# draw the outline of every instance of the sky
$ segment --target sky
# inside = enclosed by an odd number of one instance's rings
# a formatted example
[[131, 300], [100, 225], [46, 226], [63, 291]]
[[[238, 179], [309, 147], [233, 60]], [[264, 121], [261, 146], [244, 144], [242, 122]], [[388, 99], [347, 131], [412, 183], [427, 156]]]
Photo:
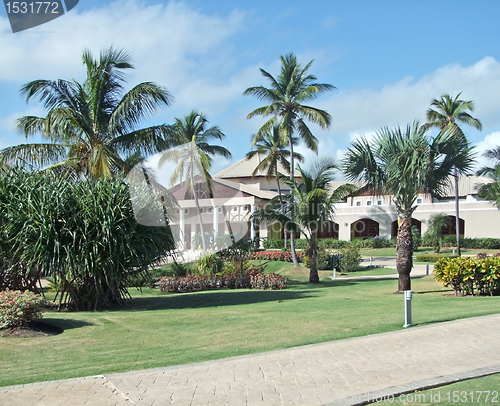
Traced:
[[[24, 136], [15, 131], [15, 119], [27, 115], [45, 116], [44, 108], [33, 99], [26, 103], [19, 91], [22, 85], [36, 79], [74, 79], [80, 82], [86, 78], [81, 59], [82, 50], [89, 49], [96, 55], [108, 47], [123, 48], [131, 54], [134, 70], [127, 73], [127, 88], [144, 81], [152, 81], [167, 88], [174, 97], [174, 103], [145, 120], [143, 126], [174, 122], [194, 109], [205, 114], [211, 125], [216, 125], [227, 135], [222, 143], [232, 154], [232, 159], [216, 158], [211, 173], [215, 174], [243, 157], [250, 149], [250, 139], [264, 121], [260, 117], [247, 119], [247, 114], [263, 104], [254, 97], [241, 95], [250, 86], [270, 86], [260, 72], [260, 67], [275, 76], [279, 73], [280, 56], [293, 52], [304, 65], [313, 60], [309, 72], [317, 77], [318, 82], [332, 84], [336, 89], [317, 98], [310, 104], [329, 112], [332, 117], [331, 127], [324, 130], [315, 125], [310, 126], [319, 141], [319, 157], [332, 156], [339, 162], [352, 140], [362, 135], [370, 137], [383, 127], [405, 126], [416, 120], [423, 121], [432, 100], [447, 93], [475, 103], [473, 116], [482, 121], [482, 132], [463, 126], [464, 131], [477, 150], [479, 167], [487, 163], [481, 153], [500, 144], [500, 23], [500, 2], [496, 0], [467, 1], [459, 0], [351, 0], [310, 1], [254, 0], [250, 2], [193, 0], [181, 1], [135, 0], [102, 1], [80, 0], [79, 4], [67, 14], [41, 26], [13, 34], [4, 7], [0, 12], [0, 149], [26, 142]], [[306, 163], [316, 160], [313, 153], [300, 144], [297, 150], [306, 156]], [[37, 136], [29, 142], [41, 140]]]

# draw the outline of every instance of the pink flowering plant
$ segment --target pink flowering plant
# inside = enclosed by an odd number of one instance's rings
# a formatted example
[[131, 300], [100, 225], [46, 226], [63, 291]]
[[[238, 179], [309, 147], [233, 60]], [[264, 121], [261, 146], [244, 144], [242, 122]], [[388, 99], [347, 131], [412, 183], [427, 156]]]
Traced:
[[6, 291], [0, 291], [0, 328], [18, 327], [26, 325], [32, 321], [36, 321], [42, 318], [42, 311], [45, 305], [45, 299], [28, 291], [25, 292], [17, 290], [12, 291], [7, 289]]
[[191, 292], [215, 289], [286, 289], [286, 279], [283, 277], [274, 273], [264, 274], [262, 265], [244, 270], [240, 272], [235, 272], [225, 271], [220, 274], [214, 275], [191, 275], [182, 278], [162, 277], [157, 280], [154, 285], [156, 288], [164, 292], [177, 293]]

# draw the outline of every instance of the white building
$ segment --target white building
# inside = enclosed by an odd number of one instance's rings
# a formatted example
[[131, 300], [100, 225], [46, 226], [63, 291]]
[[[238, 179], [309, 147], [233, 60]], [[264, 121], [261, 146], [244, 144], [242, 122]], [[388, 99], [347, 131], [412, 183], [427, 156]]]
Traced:
[[[264, 207], [269, 200], [278, 195], [276, 179], [268, 180], [263, 171], [251, 176], [259, 161], [259, 155], [250, 160], [242, 159], [214, 176], [211, 193], [200, 181], [196, 187], [204, 230], [212, 235], [230, 232], [250, 238], [257, 237], [275, 239], [283, 238], [280, 224], [263, 224], [252, 226], [250, 222], [250, 214], [256, 210]], [[318, 233], [318, 238], [337, 238], [343, 240], [378, 237], [389, 239], [397, 235], [397, 212], [390, 195], [374, 196], [366, 192], [357, 196], [347, 198], [345, 202], [336, 204], [336, 214], [333, 222]], [[490, 182], [488, 178], [473, 176], [462, 176], [459, 181], [460, 219], [460, 234], [467, 238], [484, 237], [500, 238], [500, 212], [494, 204], [477, 197], [476, 184]], [[178, 186], [171, 191], [180, 204], [179, 219], [173, 224], [174, 232], [179, 234], [181, 249], [191, 249], [192, 238], [201, 230], [198, 212], [193, 194], [185, 186]], [[418, 196], [417, 202], [418, 206], [413, 215], [413, 223], [423, 235], [427, 229], [429, 217], [436, 213], [445, 213], [453, 219], [445, 235], [455, 235], [455, 217], [454, 190], [451, 184], [444, 198], [437, 199], [425, 194]], [[332, 182], [333, 189], [346, 182]], [[289, 193], [289, 189], [281, 183], [282, 192]]]

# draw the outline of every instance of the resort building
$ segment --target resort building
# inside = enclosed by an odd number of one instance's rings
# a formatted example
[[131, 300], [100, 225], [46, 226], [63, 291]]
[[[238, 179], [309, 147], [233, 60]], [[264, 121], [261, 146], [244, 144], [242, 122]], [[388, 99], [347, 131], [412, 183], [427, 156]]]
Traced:
[[[201, 232], [200, 216], [205, 234], [214, 238], [218, 235], [230, 232], [241, 237], [279, 239], [284, 237], [281, 224], [252, 224], [250, 217], [253, 212], [264, 207], [272, 198], [278, 195], [276, 178], [268, 180], [265, 172], [259, 171], [252, 175], [262, 157], [256, 154], [251, 160], [242, 159], [214, 176], [211, 189], [198, 180], [195, 192], [180, 184], [171, 191], [180, 205], [179, 218], [174, 221], [173, 228], [179, 236], [180, 249], [197, 249], [192, 246], [193, 238]], [[335, 216], [332, 222], [319, 231], [318, 237], [351, 240], [358, 238], [382, 238], [389, 239], [397, 236], [397, 211], [390, 195], [375, 196], [369, 190], [336, 204]], [[476, 188], [478, 184], [490, 182], [488, 178], [473, 176], [460, 176], [459, 183], [460, 218], [460, 234], [466, 238], [485, 237], [500, 238], [500, 210], [492, 203], [478, 197]], [[455, 235], [455, 210], [454, 189], [451, 183], [443, 198], [434, 198], [426, 193], [418, 196], [412, 222], [418, 229], [422, 235], [426, 232], [430, 215], [437, 213], [446, 213], [452, 220], [444, 235]], [[331, 182], [332, 190], [347, 182]], [[286, 185], [280, 184], [281, 191], [285, 194], [290, 192]], [[198, 210], [194, 193], [198, 196]]]

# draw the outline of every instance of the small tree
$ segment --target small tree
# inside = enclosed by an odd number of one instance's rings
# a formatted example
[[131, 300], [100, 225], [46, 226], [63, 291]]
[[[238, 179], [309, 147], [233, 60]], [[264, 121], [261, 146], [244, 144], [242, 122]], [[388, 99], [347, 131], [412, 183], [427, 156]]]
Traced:
[[443, 238], [442, 227], [448, 227], [451, 223], [449, 216], [443, 213], [437, 213], [429, 217], [429, 222], [428, 229], [423, 237], [432, 242], [435, 253], [439, 253], [442, 245]]

